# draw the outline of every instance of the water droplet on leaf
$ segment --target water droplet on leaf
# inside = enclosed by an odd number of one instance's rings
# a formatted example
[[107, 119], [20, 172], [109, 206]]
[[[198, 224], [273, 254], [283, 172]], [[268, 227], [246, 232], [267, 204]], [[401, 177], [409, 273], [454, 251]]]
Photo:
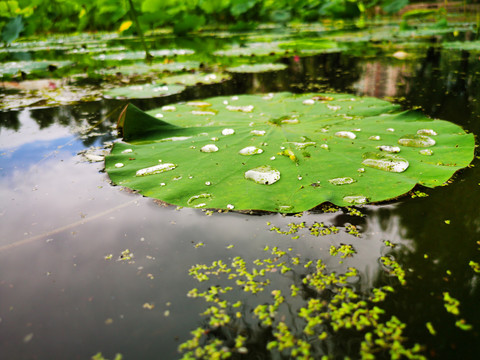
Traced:
[[263, 165], [265, 166], [260, 166], [252, 169], [245, 172], [245, 178], [253, 181], [259, 184], [272, 185], [280, 179], [280, 172], [277, 170], [267, 165]]
[[340, 106], [328, 105], [327, 104], [328, 109], [333, 110], [331, 111], [336, 111], [341, 109], [341, 108]]
[[158, 165], [138, 170], [136, 173], [136, 176], [143, 176], [156, 174], [161, 173], [172, 170], [176, 168], [176, 165], [171, 163], [165, 163]]
[[347, 131], [339, 131], [335, 133], [335, 136], [343, 138], [354, 139], [356, 138], [356, 136], [353, 132]]
[[191, 138], [191, 136], [179, 136], [177, 137], [173, 137], [161, 139], [160, 142], [173, 141], [182, 141], [187, 140]]
[[401, 137], [398, 141], [399, 144], [404, 146], [413, 147], [429, 147], [435, 145], [436, 141], [429, 137], [424, 135], [420, 135], [416, 134], [417, 135], [408, 134], [410, 135], [405, 135]]
[[217, 152], [219, 150], [217, 146], [214, 144], [208, 144], [204, 146], [199, 150], [202, 152], [208, 153], [213, 152]]
[[377, 169], [386, 171], [399, 173], [405, 171], [409, 165], [408, 161], [400, 157], [386, 153], [377, 153], [370, 152], [363, 154], [362, 164]]
[[235, 111], [249, 113], [253, 111], [254, 107], [253, 105], [241, 106], [226, 105], [226, 109], [230, 111]]
[[336, 178], [328, 180], [331, 184], [336, 185], [342, 185], [351, 184], [356, 182], [356, 180], [350, 177], [339, 177], [341, 178]]
[[194, 115], [207, 116], [211, 116], [216, 115], [216, 113], [212, 111], [204, 111], [198, 110], [194, 110], [190, 112]]
[[377, 141], [381, 140], [381, 137], [377, 135], [375, 136], [371, 136], [370, 135], [369, 140]]
[[265, 130], [253, 130], [249, 132], [252, 134], [258, 136], [264, 136], [266, 132]]
[[190, 101], [192, 102], [187, 102], [187, 105], [197, 107], [210, 107], [211, 105], [210, 103], [201, 101]]
[[231, 135], [233, 135], [235, 133], [234, 129], [227, 128], [222, 130], [222, 135], [226, 136]]
[[377, 149], [378, 149], [385, 152], [392, 153], [398, 153], [402, 150], [399, 147], [395, 146], [381, 145], [383, 146], [378, 146]]
[[419, 129], [417, 132], [418, 135], [423, 135], [434, 136], [439, 135], [432, 129]]
[[250, 146], [244, 148], [239, 151], [239, 154], [244, 155], [252, 155], [259, 154], [263, 153], [263, 150], [254, 146]]
[[314, 146], [317, 144], [314, 142], [289, 142], [289, 144], [295, 145], [296, 149], [302, 150], [300, 149], [304, 149], [309, 146]]
[[430, 149], [423, 149], [419, 151], [420, 154], [429, 156], [432, 155], [433, 155], [433, 151]]

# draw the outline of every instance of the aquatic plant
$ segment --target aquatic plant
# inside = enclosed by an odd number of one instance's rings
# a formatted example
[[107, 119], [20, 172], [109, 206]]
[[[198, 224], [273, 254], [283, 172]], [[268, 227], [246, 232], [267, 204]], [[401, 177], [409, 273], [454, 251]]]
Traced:
[[225, 96], [167, 106], [144, 113], [130, 104], [121, 114], [117, 127], [124, 141], [116, 143], [106, 161], [106, 170], [113, 183], [137, 190], [144, 195], [180, 206], [243, 210], [262, 210], [291, 213], [307, 210], [327, 201], [340, 206], [362, 204], [395, 198], [409, 191], [418, 183], [428, 187], [442, 186], [457, 170], [468, 165], [473, 158], [474, 137], [451, 122], [428, 118], [416, 111], [400, 111], [398, 106], [376, 98], [358, 97], [346, 94], [307, 94], [274, 93], [262, 95]]

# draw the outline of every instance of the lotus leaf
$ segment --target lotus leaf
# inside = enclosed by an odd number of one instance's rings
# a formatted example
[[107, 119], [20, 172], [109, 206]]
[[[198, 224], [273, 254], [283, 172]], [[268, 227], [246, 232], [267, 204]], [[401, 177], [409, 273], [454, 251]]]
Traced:
[[323, 53], [338, 52], [346, 49], [339, 47], [337, 42], [323, 39], [313, 39], [311, 40], [299, 40], [288, 42], [283, 43], [278, 46], [281, 48], [288, 49], [292, 49], [298, 52], [307, 53]]
[[149, 65], [142, 63], [130, 65], [118, 66], [114, 68], [110, 69], [102, 69], [100, 73], [108, 75], [114, 75], [118, 73], [127, 75], [131, 75], [138, 74], [138, 75], [156, 72], [177, 72], [184, 71], [195, 70], [200, 68], [200, 62], [196, 61], [189, 61], [185, 62], [160, 63]]
[[110, 89], [103, 92], [103, 93], [106, 98], [125, 99], [127, 98], [132, 99], [142, 99], [158, 97], [172, 95], [182, 92], [186, 87], [182, 85], [169, 85], [157, 84], [149, 84], [133, 85], [129, 86]]
[[244, 46], [240, 46], [232, 47], [228, 49], [224, 50], [219, 50], [213, 53], [214, 55], [219, 56], [236, 57], [243, 56], [247, 57], [252, 56], [267, 56], [277, 54], [283, 54], [289, 51], [287, 49], [283, 49], [279, 47], [279, 43], [271, 42], [260, 42], [256, 43], [249, 43]]
[[477, 41], [460, 42], [462, 41], [452, 42], [447, 42], [443, 43], [443, 47], [447, 49], [458, 50], [472, 51], [479, 52], [480, 50], [480, 40], [475, 40]]
[[209, 73], [211, 74], [203, 73], [196, 73], [194, 74], [185, 74], [173, 76], [166, 77], [161, 79], [162, 82], [166, 84], [179, 84], [187, 86], [192, 86], [198, 84], [210, 84], [219, 83], [226, 80], [230, 79], [230, 76], [228, 74], [216, 73]]
[[395, 198], [411, 190], [417, 183], [430, 187], [442, 185], [459, 169], [468, 165], [474, 156], [474, 137], [452, 123], [441, 120], [433, 120], [416, 111], [400, 111], [399, 106], [375, 98], [354, 96], [346, 94], [305, 94], [277, 93], [265, 95], [245, 95], [229, 97], [218, 97], [168, 106], [145, 113], [131, 105], [126, 107], [119, 119], [118, 126], [124, 142], [117, 142], [105, 162], [106, 169], [113, 183], [136, 190], [144, 195], [180, 206], [244, 210], [252, 209], [280, 212], [298, 212], [310, 209], [324, 202], [330, 202], [341, 206], [374, 202]]
[[35, 71], [43, 71], [53, 67], [54, 68], [59, 68], [71, 65], [74, 62], [68, 61], [49, 61], [45, 60], [43, 61], [23, 61], [9, 62], [0, 64], [0, 75], [13, 75], [21, 71], [27, 73]]
[[232, 67], [227, 68], [227, 71], [235, 73], [257, 73], [275, 71], [283, 70], [287, 68], [287, 65], [283, 64], [273, 64], [270, 63], [266, 64], [243, 64], [238, 66]]
[[[145, 58], [145, 51], [136, 51], [134, 52], [126, 52], [111, 54], [104, 54], [94, 57], [94, 59], [103, 61], [110, 60], [114, 60], [118, 61], [125, 60], [139, 60]], [[150, 51], [150, 54], [155, 57], [168, 57], [180, 55], [190, 55], [194, 53], [194, 51], [189, 49], [164, 49], [162, 50], [156, 50]]]

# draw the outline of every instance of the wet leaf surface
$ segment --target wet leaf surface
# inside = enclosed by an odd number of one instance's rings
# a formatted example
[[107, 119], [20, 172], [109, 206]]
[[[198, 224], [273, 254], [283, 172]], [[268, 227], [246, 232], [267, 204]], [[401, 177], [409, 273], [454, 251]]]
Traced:
[[[310, 209], [324, 202], [330, 202], [341, 206], [388, 200], [410, 191], [417, 183], [430, 187], [441, 186], [459, 169], [468, 165], [473, 158], [474, 138], [455, 124], [440, 120], [432, 120], [417, 112], [398, 112], [398, 106], [373, 98], [364, 98], [341, 94], [317, 94], [295, 95], [286, 93], [264, 95], [249, 95], [211, 98], [203, 101], [193, 101], [152, 111], [147, 114], [130, 105], [123, 113], [118, 123], [126, 143], [117, 143], [106, 161], [106, 170], [114, 183], [137, 190], [147, 196], [180, 206], [227, 209], [229, 204], [238, 210], [261, 210], [283, 212], [299, 212]], [[421, 153], [428, 148], [433, 154]]]

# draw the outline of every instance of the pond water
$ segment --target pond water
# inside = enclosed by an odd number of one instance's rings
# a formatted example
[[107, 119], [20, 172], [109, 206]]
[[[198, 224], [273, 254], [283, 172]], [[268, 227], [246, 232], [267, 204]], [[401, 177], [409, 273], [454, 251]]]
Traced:
[[[190, 338], [190, 332], [202, 324], [202, 312], [208, 307], [203, 300], [186, 297], [190, 290], [201, 285], [188, 273], [191, 266], [221, 259], [228, 264], [239, 255], [251, 266], [254, 260], [265, 256], [265, 246], [289, 249], [303, 259], [322, 259], [331, 271], [343, 272], [349, 266], [357, 268], [360, 274], [352, 285], [359, 293], [368, 293], [372, 288], [390, 284], [396, 290], [380, 305], [390, 317], [394, 315], [407, 325], [403, 332], [407, 345], [422, 344], [425, 357], [443, 359], [474, 359], [480, 350], [479, 277], [470, 264], [480, 262], [480, 219], [478, 212], [480, 201], [480, 161], [476, 157], [471, 167], [458, 172], [448, 186], [431, 189], [418, 188], [426, 197], [405, 196], [390, 202], [360, 207], [363, 217], [342, 210], [332, 213], [317, 209], [296, 217], [276, 214], [210, 213], [197, 209], [177, 209], [111, 185], [101, 162], [88, 162], [82, 152], [115, 140], [115, 117], [124, 102], [104, 100], [65, 106], [0, 112], [0, 351], [2, 359], [88, 359], [99, 351], [108, 359], [119, 353], [126, 359], [175, 359], [181, 357], [177, 347]], [[478, 56], [465, 52], [447, 52], [427, 46], [420, 49], [414, 59], [401, 61], [385, 56], [366, 56], [337, 53], [282, 59], [288, 70], [263, 74], [235, 75], [232, 80], [215, 85], [197, 87], [179, 95], [157, 99], [133, 101], [144, 110], [174, 102], [219, 95], [284, 91], [335, 91], [393, 99], [407, 108], [418, 108], [429, 116], [454, 122], [470, 132], [480, 135], [480, 62]], [[365, 333], [332, 332], [328, 353], [333, 358], [356, 357], [354, 350]], [[287, 223], [303, 221], [309, 226], [316, 222], [338, 227], [339, 233], [318, 237], [301, 230], [296, 238], [269, 230], [273, 225], [287, 230]], [[389, 276], [379, 258], [391, 253], [405, 271], [406, 284], [401, 286], [397, 278]], [[271, 358], [266, 351], [258, 350], [266, 340], [259, 335], [249, 345], [249, 354], [238, 356], [246, 358]], [[357, 253], [343, 260], [330, 255], [329, 247], [351, 244]], [[237, 289], [232, 296], [253, 307], [267, 300]], [[274, 288], [288, 289], [293, 275], [274, 273], [271, 277]], [[445, 310], [444, 292], [460, 302], [458, 316]], [[461, 319], [474, 328], [463, 330], [455, 323]], [[348, 224], [356, 226], [360, 237], [348, 233]], [[203, 289], [223, 281], [212, 279]], [[427, 322], [433, 326], [435, 335], [426, 327]]]

